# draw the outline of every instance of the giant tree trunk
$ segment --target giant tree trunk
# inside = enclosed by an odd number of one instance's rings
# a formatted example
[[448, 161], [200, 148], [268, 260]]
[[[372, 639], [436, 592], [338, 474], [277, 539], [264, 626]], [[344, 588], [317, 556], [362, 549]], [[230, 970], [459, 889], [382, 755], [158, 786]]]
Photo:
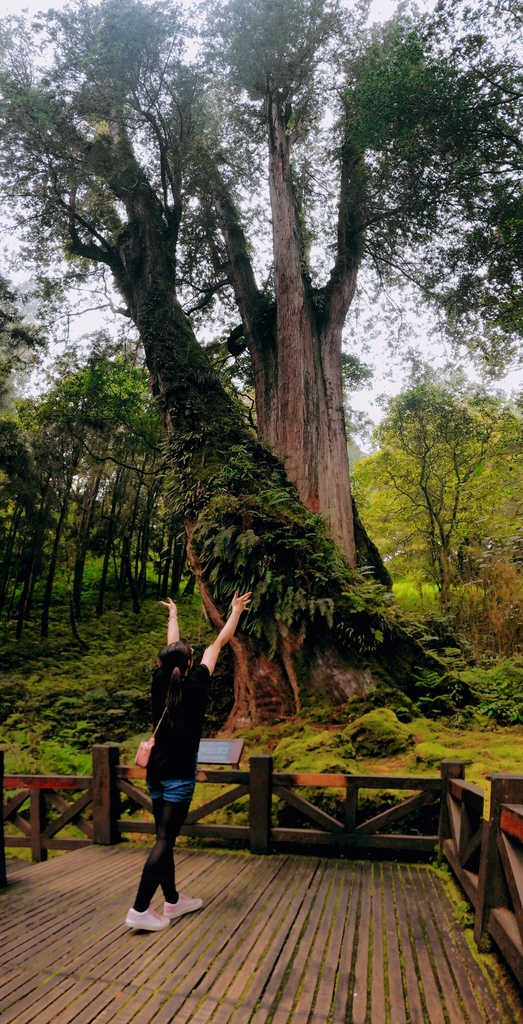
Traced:
[[[161, 277], [160, 268], [150, 275], [153, 287], [142, 279], [135, 282], [133, 312], [142, 339], [154, 391], [162, 406], [179, 487], [179, 502], [187, 523], [188, 553], [209, 617], [218, 630], [222, 626], [234, 588], [253, 589], [256, 601], [250, 624], [251, 636], [239, 634], [231, 645], [235, 658], [235, 703], [229, 724], [241, 726], [295, 713], [299, 708], [298, 682], [295, 658], [304, 642], [328, 652], [334, 669], [332, 679], [322, 679], [326, 695], [332, 690], [339, 701], [380, 683], [380, 663], [389, 679], [396, 673], [403, 681], [409, 656], [419, 667], [428, 662], [434, 671], [439, 666], [405, 633], [374, 584], [359, 578], [345, 563], [333, 542], [323, 535], [317, 519], [306, 511], [277, 458], [254, 437], [243, 416], [241, 406], [232, 400], [210, 367], [176, 299], [172, 284]], [[266, 623], [260, 637], [257, 618]], [[305, 663], [302, 681], [309, 672]]]
[[218, 224], [227, 249], [226, 269], [243, 323], [231, 335], [230, 344], [242, 328], [253, 364], [258, 436], [279, 455], [304, 504], [312, 511], [323, 513], [331, 536], [353, 567], [357, 560], [343, 404], [341, 354], [343, 325], [354, 294], [362, 247], [362, 157], [346, 143], [342, 152], [336, 259], [328, 283], [321, 289], [313, 288], [309, 277], [302, 227], [293, 184], [291, 152], [300, 131], [289, 131], [283, 98], [268, 92], [266, 106], [268, 137], [268, 175], [272, 210], [275, 301], [271, 304], [257, 286], [247, 243], [232, 196], [217, 171], [212, 179]]
[[[110, 184], [127, 210], [128, 220], [114, 248], [101, 254], [112, 268], [118, 286], [141, 337], [153, 391], [163, 411], [178, 494], [172, 512], [184, 518], [189, 539], [188, 554], [211, 620], [220, 627], [235, 589], [254, 591], [252, 609], [232, 645], [235, 657], [235, 722], [245, 724], [298, 710], [299, 701], [295, 654], [307, 643], [312, 652], [320, 646], [336, 652], [336, 692], [350, 696], [360, 684], [364, 688], [379, 680], [380, 664], [404, 678], [407, 654], [421, 666], [428, 658], [419, 645], [406, 637], [377, 586], [355, 574], [326, 533], [321, 519], [307, 509], [277, 456], [254, 436], [241, 405], [225, 389], [196, 338], [176, 296], [176, 211], [167, 215], [133, 155], [121, 123], [112, 128], [118, 167]], [[295, 418], [303, 425], [305, 407], [318, 419], [304, 427], [321, 460], [327, 461], [329, 476], [336, 477], [341, 458], [336, 448], [329, 454], [330, 422], [342, 400], [335, 385], [341, 328], [354, 280], [345, 265], [324, 292], [325, 320], [313, 316], [312, 291], [291, 272], [307, 301], [300, 315], [300, 346], [305, 355], [297, 372], [290, 357], [299, 336], [293, 332], [293, 306], [282, 305], [279, 333], [288, 331], [289, 347], [270, 342], [263, 354], [273, 351], [276, 372], [297, 376], [297, 400], [291, 390], [286, 413], [289, 444], [292, 438], [288, 420]], [[253, 305], [245, 304], [245, 315], [252, 318], [251, 340], [261, 362], [259, 338], [265, 320], [266, 337], [270, 337], [270, 314], [256, 288]], [[303, 477], [304, 499], [317, 509], [320, 489], [314, 469]], [[72, 226], [72, 248], [78, 255], [93, 259], [93, 246], [81, 242]], [[326, 501], [351, 517], [350, 494], [344, 500], [330, 491]], [[281, 454], [298, 461], [296, 449]]]
[[272, 382], [269, 402], [259, 426], [259, 437], [273, 446], [283, 460], [287, 471], [305, 505], [314, 512], [323, 511], [330, 525], [330, 535], [347, 557], [351, 565], [356, 565], [356, 556], [347, 445], [343, 409], [341, 347], [343, 322], [328, 322], [324, 309], [320, 316], [314, 305], [312, 288], [303, 271], [303, 249], [298, 212], [292, 184], [291, 151], [293, 136], [288, 134], [282, 121], [277, 98], [271, 97], [269, 105], [269, 180], [273, 227], [274, 281], [276, 297], [277, 379]]

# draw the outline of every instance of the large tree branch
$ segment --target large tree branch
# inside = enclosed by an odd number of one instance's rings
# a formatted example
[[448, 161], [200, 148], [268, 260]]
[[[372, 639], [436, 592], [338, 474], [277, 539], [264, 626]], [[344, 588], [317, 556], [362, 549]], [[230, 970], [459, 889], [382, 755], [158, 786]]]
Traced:
[[357, 275], [363, 252], [365, 217], [365, 170], [362, 152], [353, 146], [347, 135], [341, 151], [341, 173], [338, 212], [336, 260], [328, 282], [324, 290], [326, 316], [333, 321], [343, 325], [355, 291]]
[[286, 118], [281, 109], [281, 97], [269, 91], [267, 96], [268, 139], [269, 143], [269, 184], [273, 226], [274, 270], [276, 296], [283, 294], [291, 288], [295, 295], [297, 309], [305, 303], [310, 284], [305, 253], [305, 247], [299, 208], [293, 184], [291, 159], [292, 133], [288, 133], [286, 127]]
[[[76, 209], [76, 187], [71, 188], [68, 202], [63, 197], [58, 182], [58, 178], [53, 167], [50, 168], [53, 182], [53, 190], [58, 204], [68, 213], [68, 229], [71, 242], [71, 251], [74, 255], [78, 255], [98, 263], [103, 262], [113, 269], [118, 258], [116, 252], [107, 241], [92, 224], [87, 221]], [[91, 237], [99, 239], [99, 246], [94, 242], [85, 243], [79, 236], [77, 225], [83, 227]]]
[[[135, 220], [156, 232], [160, 221], [164, 233], [167, 226], [166, 211], [136, 157], [128, 134], [118, 112], [114, 112], [109, 122], [113, 153], [114, 167], [109, 169], [106, 179], [114, 195], [123, 202], [130, 220]], [[112, 146], [108, 139], [105, 145]]]
[[190, 316], [194, 313], [206, 307], [217, 292], [221, 290], [229, 284], [228, 278], [224, 278], [212, 284], [210, 284], [204, 289], [200, 289], [203, 293], [202, 298], [194, 305], [184, 310], [185, 316]]
[[215, 197], [214, 204], [219, 224], [225, 243], [228, 263], [225, 269], [232, 287], [247, 336], [252, 342], [256, 342], [256, 327], [255, 322], [262, 298], [261, 293], [257, 285], [251, 261], [248, 252], [247, 240], [240, 222], [236, 207], [223, 181], [220, 181], [219, 190]]
[[161, 178], [165, 217], [169, 228], [169, 242], [175, 250], [177, 242], [182, 213], [181, 184], [181, 169], [173, 169], [169, 156], [170, 141], [168, 125], [159, 110], [157, 119], [150, 108], [144, 108], [135, 92], [133, 96], [136, 108], [150, 126], [158, 145], [160, 160], [160, 174]]

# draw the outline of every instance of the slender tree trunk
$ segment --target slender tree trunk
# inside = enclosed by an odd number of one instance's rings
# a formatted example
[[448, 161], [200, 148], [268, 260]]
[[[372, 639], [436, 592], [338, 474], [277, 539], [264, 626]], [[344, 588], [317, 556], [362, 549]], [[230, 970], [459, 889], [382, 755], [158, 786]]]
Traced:
[[133, 612], [139, 614], [141, 606], [137, 588], [132, 569], [130, 553], [130, 539], [126, 534], [122, 541], [122, 575], [123, 579], [127, 579], [129, 585], [131, 596]]
[[43, 485], [41, 490], [39, 507], [34, 509], [32, 524], [28, 520], [25, 528], [29, 530], [34, 522], [34, 528], [28, 543], [28, 552], [24, 559], [24, 571], [23, 586], [17, 608], [17, 616], [16, 639], [20, 639], [23, 632], [23, 622], [29, 618], [34, 589], [39, 572], [39, 564], [42, 554], [46, 529], [47, 509], [47, 502], [49, 491], [50, 478], [48, 477]]
[[147, 587], [147, 568], [149, 559], [151, 528], [154, 512], [160, 489], [159, 485], [155, 484], [148, 487], [146, 505], [142, 519], [140, 543], [137, 547], [136, 558], [137, 556], [136, 573], [138, 591], [141, 597], [145, 595]]
[[34, 571], [35, 556], [33, 551], [30, 556], [27, 565], [24, 576], [22, 591], [19, 598], [17, 608], [17, 622], [15, 636], [17, 640], [21, 639], [23, 631], [23, 627], [26, 614], [27, 603]]
[[185, 539], [183, 534], [179, 534], [174, 541], [174, 546], [172, 562], [171, 581], [171, 592], [174, 596], [179, 593], [183, 573], [186, 563], [186, 546]]
[[450, 552], [448, 548], [442, 547], [439, 550], [439, 555], [438, 559], [440, 574], [440, 601], [442, 613], [448, 611], [451, 603], [451, 577]]
[[76, 547], [72, 599], [75, 619], [80, 622], [81, 616], [81, 603], [83, 579], [88, 544], [98, 492], [102, 475], [102, 467], [92, 467], [89, 473], [87, 489], [84, 497]]
[[73, 477], [77, 466], [77, 461], [70, 469], [66, 477], [64, 493], [54, 537], [42, 605], [40, 634], [42, 638], [47, 638], [49, 627], [49, 614], [58, 558], [59, 547], [64, 523], [66, 518], [70, 495], [70, 491]]
[[22, 510], [20, 506], [17, 506], [11, 521], [9, 532], [6, 541], [6, 545], [4, 557], [2, 565], [2, 574], [0, 586], [0, 615], [6, 602], [11, 572], [13, 556], [18, 531], [22, 517]]
[[103, 613], [105, 596], [108, 575], [109, 565], [114, 539], [116, 533], [117, 517], [117, 510], [120, 497], [120, 480], [123, 471], [120, 468], [117, 472], [113, 488], [111, 503], [111, 507], [108, 519], [108, 531], [105, 548], [97, 601], [96, 614], [99, 618]]

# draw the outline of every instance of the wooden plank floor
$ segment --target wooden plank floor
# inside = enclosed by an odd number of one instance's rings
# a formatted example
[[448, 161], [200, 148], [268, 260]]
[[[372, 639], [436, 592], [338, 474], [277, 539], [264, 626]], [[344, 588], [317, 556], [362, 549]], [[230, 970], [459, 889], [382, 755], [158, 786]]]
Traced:
[[181, 849], [176, 857], [180, 890], [205, 898], [202, 911], [175, 921], [165, 933], [132, 933], [122, 923], [133, 897], [145, 854], [142, 849], [90, 847], [17, 872], [0, 898], [0, 1013], [3, 1024], [248, 1024], [522, 1024], [523, 1005], [496, 990], [469, 950], [438, 877], [426, 867], [278, 855], [266, 857]]

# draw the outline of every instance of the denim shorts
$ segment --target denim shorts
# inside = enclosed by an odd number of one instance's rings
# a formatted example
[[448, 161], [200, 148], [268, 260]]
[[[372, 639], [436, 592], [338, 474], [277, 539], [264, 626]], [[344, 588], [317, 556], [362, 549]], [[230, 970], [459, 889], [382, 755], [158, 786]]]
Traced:
[[195, 787], [195, 779], [174, 780], [160, 780], [158, 789], [153, 787], [147, 781], [147, 787], [152, 801], [161, 797], [166, 801], [174, 803], [192, 799]]

